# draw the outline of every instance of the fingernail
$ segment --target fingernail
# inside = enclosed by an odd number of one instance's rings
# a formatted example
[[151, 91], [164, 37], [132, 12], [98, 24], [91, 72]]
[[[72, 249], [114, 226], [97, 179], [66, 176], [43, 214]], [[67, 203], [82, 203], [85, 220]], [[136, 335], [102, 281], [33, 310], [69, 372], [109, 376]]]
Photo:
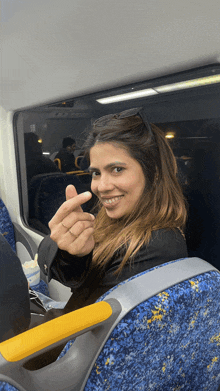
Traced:
[[89, 215], [91, 216], [93, 220], [95, 220], [95, 216], [91, 214]]
[[83, 193], [85, 194], [83, 195], [89, 196], [87, 195], [91, 195], [91, 193], [89, 191], [87, 191]]

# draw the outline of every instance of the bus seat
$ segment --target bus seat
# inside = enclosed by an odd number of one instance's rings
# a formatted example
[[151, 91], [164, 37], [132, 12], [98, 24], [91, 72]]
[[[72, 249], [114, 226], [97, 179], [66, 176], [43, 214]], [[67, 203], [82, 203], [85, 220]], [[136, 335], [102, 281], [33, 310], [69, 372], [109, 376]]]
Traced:
[[69, 175], [72, 174], [78, 174], [76, 175], [80, 174], [84, 174], [84, 171], [80, 170], [76, 170], [72, 171], [69, 171], [65, 173]]
[[90, 183], [91, 186], [91, 178], [92, 180], [91, 175], [89, 172], [85, 172], [82, 174], [77, 174], [77, 178], [78, 177], [80, 182], [85, 183]]
[[[198, 258], [186, 258], [164, 264], [141, 273], [121, 283], [103, 295], [97, 303], [48, 322], [0, 344], [0, 390], [15, 391], [63, 391], [99, 391], [109, 390], [136, 391], [140, 390], [159, 391], [172, 391], [177, 390], [192, 391], [217, 391], [220, 381], [220, 272], [210, 264]], [[36, 350], [42, 348], [46, 351], [50, 339], [59, 343], [62, 336], [64, 342], [68, 339], [76, 338], [69, 342], [57, 361], [36, 371], [28, 371], [22, 367], [26, 360], [37, 355]], [[111, 307], [112, 314], [104, 317], [105, 311], [95, 306], [104, 303]], [[40, 348], [38, 341], [42, 342], [42, 336], [47, 341]], [[34, 341], [34, 336], [37, 331], [39, 340]], [[58, 321], [63, 322], [63, 326], [56, 327]], [[56, 336], [52, 334], [52, 330], [56, 330]], [[18, 346], [23, 347], [18, 354]], [[104, 316], [102, 320], [97, 316]], [[60, 329], [60, 338], [57, 334]]]
[[76, 156], [75, 162], [75, 166], [79, 169], [84, 171], [88, 170], [89, 165], [88, 160], [86, 156], [78, 156], [77, 158]]
[[90, 190], [91, 184], [91, 174], [89, 172], [81, 171], [74, 171], [72, 172], [67, 172], [66, 174], [70, 175], [71, 174], [75, 174], [78, 179], [80, 183], [90, 185], [89, 188]]
[[14, 252], [17, 252], [17, 254], [22, 247], [26, 249], [26, 257], [24, 253], [24, 258], [22, 261], [23, 264], [27, 259], [28, 261], [35, 258], [34, 257], [37, 252], [37, 246], [28, 234], [16, 223], [12, 223], [9, 213], [4, 203], [0, 197], [0, 233], [3, 235], [10, 245]]
[[13, 225], [11, 220], [7, 209], [3, 201], [0, 198], [0, 233], [3, 235], [10, 245], [14, 252], [16, 252], [15, 238]]
[[216, 148], [216, 144], [212, 143], [208, 148], [196, 148], [193, 153], [188, 172], [188, 185], [185, 189], [184, 194], [188, 204], [188, 217], [185, 232], [187, 246], [189, 256], [194, 257], [199, 257], [206, 260], [215, 267], [220, 270], [220, 259], [219, 255], [220, 247], [220, 242], [219, 238], [220, 234], [220, 206], [219, 202], [220, 186], [220, 163], [218, 149]]
[[81, 170], [80, 163], [83, 158], [83, 156], [77, 156], [75, 160], [75, 166], [80, 170]]
[[77, 162], [80, 168], [80, 169], [85, 171], [88, 170], [89, 165], [89, 161], [87, 157], [88, 156], [83, 156], [82, 159], [81, 159], [78, 161]]
[[59, 158], [55, 158], [57, 159], [54, 159], [54, 163], [58, 166], [59, 170], [62, 171], [61, 164], [61, 160]]
[[[62, 173], [52, 173], [54, 174], [38, 175], [31, 180], [29, 192], [29, 214], [30, 218], [34, 218], [38, 220], [48, 229], [48, 223], [54, 215], [58, 209], [66, 199], [65, 194], [65, 190], [68, 184], [72, 184], [75, 186], [78, 193], [81, 193], [85, 191], [91, 191], [90, 181], [84, 183], [79, 180], [78, 176], [74, 174], [74, 175]], [[94, 196], [93, 198], [83, 205], [82, 206], [83, 210], [87, 212], [91, 210], [91, 209], [94, 204]]]
[[[16, 252], [22, 264], [23, 264], [27, 261], [33, 260], [37, 251], [37, 246], [31, 238], [22, 229], [17, 223], [12, 223], [9, 213], [4, 203], [0, 197], [0, 233], [3, 235], [10, 245], [14, 252]], [[39, 284], [34, 287], [34, 291], [35, 290], [44, 294], [49, 295], [47, 284], [44, 280], [46, 276], [41, 272], [41, 280]]]

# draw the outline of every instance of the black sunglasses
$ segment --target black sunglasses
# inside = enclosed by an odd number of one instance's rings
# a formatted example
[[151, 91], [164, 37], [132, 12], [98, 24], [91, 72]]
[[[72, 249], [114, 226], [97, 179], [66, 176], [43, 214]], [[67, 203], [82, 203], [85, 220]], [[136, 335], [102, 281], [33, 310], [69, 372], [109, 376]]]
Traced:
[[139, 108], [132, 108], [124, 111], [120, 113], [106, 115], [102, 117], [99, 118], [93, 122], [93, 126], [96, 127], [102, 126], [107, 124], [109, 120], [114, 119], [112, 118], [118, 119], [122, 119], [130, 117], [137, 115], [142, 119], [143, 123], [151, 135], [153, 136], [153, 133], [150, 125], [146, 117], [146, 115], [143, 108], [141, 107], [137, 107]]

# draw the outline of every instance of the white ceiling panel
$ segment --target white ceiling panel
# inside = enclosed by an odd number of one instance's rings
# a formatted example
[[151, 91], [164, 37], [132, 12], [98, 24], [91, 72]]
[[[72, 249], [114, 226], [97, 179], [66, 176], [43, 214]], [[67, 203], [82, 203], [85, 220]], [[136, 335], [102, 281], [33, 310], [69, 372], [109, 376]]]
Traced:
[[205, 64], [218, 62], [220, 54], [220, 3], [216, 0], [165, 0], [61, 0], [1, 0], [2, 3], [1, 53], [0, 105], [8, 111], [48, 102], [65, 97], [76, 96], [110, 87], [163, 75]]

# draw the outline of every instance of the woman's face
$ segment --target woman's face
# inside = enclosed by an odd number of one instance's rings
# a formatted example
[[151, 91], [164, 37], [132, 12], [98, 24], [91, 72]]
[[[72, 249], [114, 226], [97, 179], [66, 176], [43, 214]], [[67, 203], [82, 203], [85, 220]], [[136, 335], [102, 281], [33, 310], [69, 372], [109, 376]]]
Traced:
[[91, 190], [99, 199], [105, 208], [107, 214], [110, 218], [117, 219], [126, 216], [133, 210], [140, 198], [145, 188], [145, 177], [141, 166], [125, 149], [120, 147], [119, 145], [106, 142], [104, 143], [97, 144], [90, 149], [90, 170], [92, 177]]

